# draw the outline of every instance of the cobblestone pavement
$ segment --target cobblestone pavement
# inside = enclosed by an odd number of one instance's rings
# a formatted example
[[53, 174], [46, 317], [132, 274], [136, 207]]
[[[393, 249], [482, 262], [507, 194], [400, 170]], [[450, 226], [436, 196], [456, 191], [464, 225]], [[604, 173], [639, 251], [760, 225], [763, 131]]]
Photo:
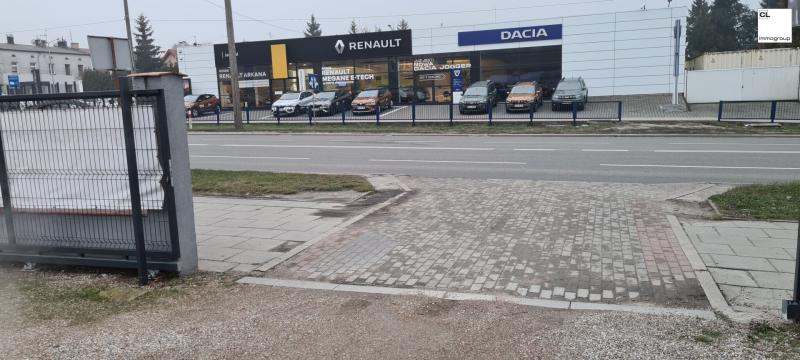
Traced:
[[655, 185], [448, 179], [405, 178], [405, 182], [417, 192], [401, 203], [383, 210], [323, 240], [279, 266], [274, 272], [277, 276], [343, 283], [443, 289], [478, 292], [504, 292], [523, 297], [616, 303], [632, 303], [639, 302], [682, 307], [707, 307], [705, 296], [665, 216], [665, 199], [697, 189], [697, 184]]
[[791, 299], [794, 279], [797, 238], [797, 223], [752, 221], [694, 221], [684, 220], [681, 224], [710, 273], [728, 302], [735, 310], [751, 312], [763, 312], [776, 316], [780, 315], [782, 300]]

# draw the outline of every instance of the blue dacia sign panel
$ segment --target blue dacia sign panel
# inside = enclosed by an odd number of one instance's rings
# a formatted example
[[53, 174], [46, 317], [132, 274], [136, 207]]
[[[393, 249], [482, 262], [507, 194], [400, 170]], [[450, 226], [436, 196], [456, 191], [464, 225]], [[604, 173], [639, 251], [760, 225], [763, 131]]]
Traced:
[[557, 40], [562, 38], [562, 24], [553, 24], [500, 29], [496, 29], [461, 32], [458, 33], [458, 45], [463, 46], [517, 42], [530, 41]]
[[12, 89], [19, 89], [20, 84], [19, 81], [19, 76], [17, 75], [8, 75], [8, 87]]

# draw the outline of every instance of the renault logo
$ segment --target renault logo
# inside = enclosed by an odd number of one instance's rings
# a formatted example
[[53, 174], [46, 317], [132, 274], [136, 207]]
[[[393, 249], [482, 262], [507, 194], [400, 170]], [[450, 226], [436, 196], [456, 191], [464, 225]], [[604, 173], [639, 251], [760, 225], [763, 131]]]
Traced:
[[338, 40], [337, 40], [335, 44], [335, 48], [338, 53], [338, 54], [342, 54], [345, 48], [344, 42], [340, 39]]

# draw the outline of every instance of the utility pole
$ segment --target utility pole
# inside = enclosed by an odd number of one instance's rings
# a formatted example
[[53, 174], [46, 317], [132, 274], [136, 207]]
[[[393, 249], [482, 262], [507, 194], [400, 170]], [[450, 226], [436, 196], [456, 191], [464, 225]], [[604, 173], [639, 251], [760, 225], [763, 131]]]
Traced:
[[131, 27], [129, 12], [128, 4], [128, 0], [123, 0], [124, 4], [124, 9], [126, 26], [127, 34], [129, 49], [131, 65], [131, 74], [136, 72], [135, 66], [135, 62], [133, 48], [133, 43]]
[[225, 0], [225, 10], [227, 31], [228, 43], [229, 67], [231, 83], [231, 97], [233, 105], [234, 119], [234, 127], [237, 129], [243, 129], [239, 86], [238, 82], [239, 78], [237, 59], [237, 53], [235, 45], [235, 41], [232, 14], [231, 0]]

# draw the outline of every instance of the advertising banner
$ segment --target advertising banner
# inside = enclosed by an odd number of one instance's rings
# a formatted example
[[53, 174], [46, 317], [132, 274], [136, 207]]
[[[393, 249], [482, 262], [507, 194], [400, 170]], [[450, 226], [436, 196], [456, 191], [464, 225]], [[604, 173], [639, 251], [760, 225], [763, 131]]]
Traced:
[[792, 43], [792, 9], [760, 9], [757, 11], [758, 23], [758, 43]]
[[20, 86], [19, 77], [18, 75], [8, 75], [8, 87], [11, 89], [19, 89]]
[[321, 75], [319, 74], [308, 74], [308, 89], [311, 90], [316, 93], [321, 91], [322, 89], [322, 82]]
[[463, 71], [460, 69], [453, 69], [452, 71], [451, 69], [452, 90], [455, 94], [455, 92], [461, 93], [464, 89], [464, 80]]
[[464, 46], [489, 44], [508, 43], [530, 41], [557, 40], [562, 38], [562, 24], [553, 24], [551, 25], [540, 25], [523, 27], [485, 30], [461, 32], [458, 33], [458, 46]]

